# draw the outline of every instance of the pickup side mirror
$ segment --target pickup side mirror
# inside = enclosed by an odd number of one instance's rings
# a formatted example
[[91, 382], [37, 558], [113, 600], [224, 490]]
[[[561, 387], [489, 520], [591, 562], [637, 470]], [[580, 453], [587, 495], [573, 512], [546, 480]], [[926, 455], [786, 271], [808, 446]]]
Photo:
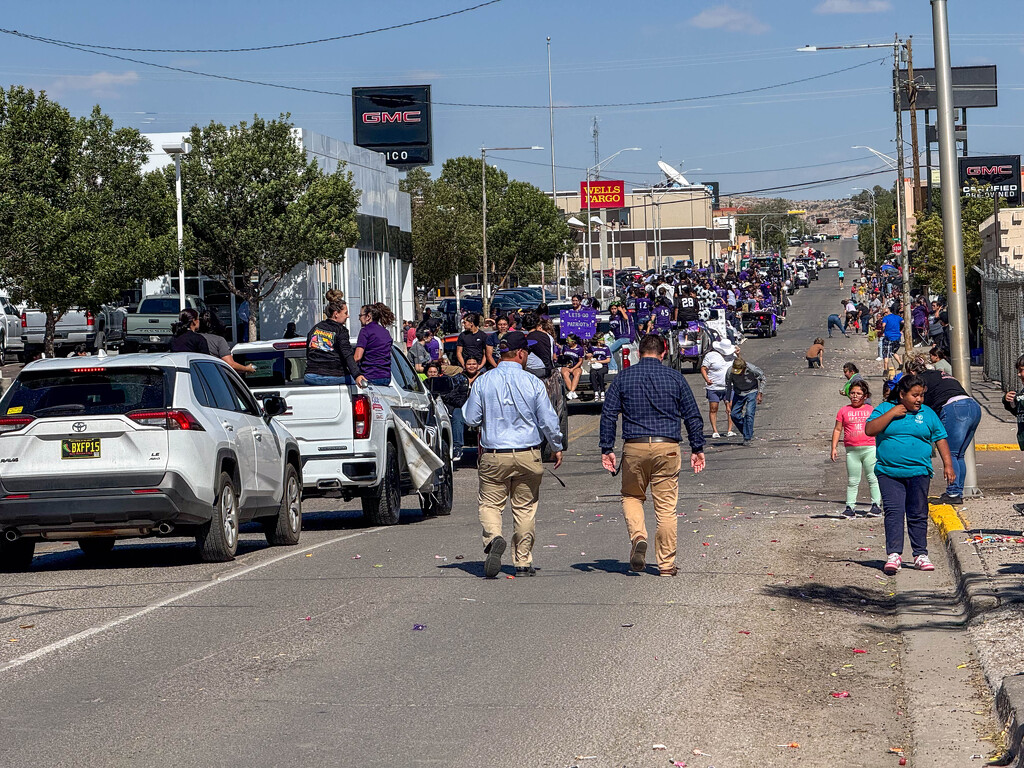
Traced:
[[287, 404], [285, 398], [274, 395], [266, 397], [262, 400], [262, 404], [265, 418], [268, 419], [284, 414], [287, 410]]
[[453, 389], [454, 385], [450, 377], [445, 376], [443, 377], [427, 377], [423, 382], [424, 386], [431, 395], [437, 396], [450, 393]]

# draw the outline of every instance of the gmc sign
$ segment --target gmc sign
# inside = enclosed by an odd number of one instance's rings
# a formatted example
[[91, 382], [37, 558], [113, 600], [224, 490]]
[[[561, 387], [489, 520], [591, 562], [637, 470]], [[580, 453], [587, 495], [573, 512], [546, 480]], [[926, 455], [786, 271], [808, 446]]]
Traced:
[[432, 164], [432, 136], [430, 114], [431, 86], [389, 86], [352, 88], [354, 144], [384, 154], [387, 165], [403, 170]]
[[1022, 200], [1021, 191], [1021, 168], [1020, 155], [1013, 156], [992, 156], [959, 158], [959, 180], [962, 195], [972, 197], [991, 197], [996, 193], [1010, 205], [1020, 205]]

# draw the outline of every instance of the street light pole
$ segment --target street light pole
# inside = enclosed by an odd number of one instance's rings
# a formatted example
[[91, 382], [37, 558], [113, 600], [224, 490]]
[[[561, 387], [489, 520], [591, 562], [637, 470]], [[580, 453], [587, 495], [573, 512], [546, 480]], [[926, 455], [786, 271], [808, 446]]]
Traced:
[[487, 235], [487, 208], [486, 185], [486, 152], [494, 151], [542, 150], [543, 147], [533, 146], [529, 147], [481, 147], [482, 188], [482, 307], [484, 318], [489, 317], [489, 293], [488, 270]]
[[[586, 193], [587, 197], [587, 213], [588, 235], [590, 231], [591, 205], [591, 197], [590, 182], [592, 173], [596, 179], [602, 168], [620, 154], [626, 151], [640, 151], [639, 146], [621, 149], [587, 169]], [[600, 262], [601, 274], [600, 283], [603, 294], [604, 278], [604, 271], [606, 267], [606, 255], [605, 250], [602, 246], [600, 254]], [[590, 292], [593, 297], [593, 288], [592, 268], [590, 268], [590, 251], [588, 247], [588, 271], [590, 275]], [[603, 228], [601, 242], [603, 247], [605, 240]]]
[[186, 306], [185, 275], [183, 247], [183, 216], [181, 174], [181, 157], [190, 151], [190, 143], [182, 142], [178, 144], [169, 144], [161, 146], [164, 152], [173, 157], [175, 165], [175, 181], [176, 201], [178, 261], [179, 266], [178, 279], [179, 302], [180, 310], [184, 310]]
[[873, 264], [874, 268], [878, 269], [877, 244], [877, 231], [875, 197], [873, 190], [865, 188], [854, 187], [855, 190], [859, 190], [867, 192], [871, 196], [872, 204], [872, 221], [873, 243]]
[[[962, 235], [962, 216], [955, 142], [947, 4], [946, 0], [931, 0], [936, 80], [938, 101], [937, 120], [940, 160], [942, 216], [948, 292], [947, 300], [950, 330], [950, 354], [954, 377], [961, 383], [967, 393], [971, 393], [969, 348], [967, 330], [966, 277], [964, 265], [964, 249]], [[979, 496], [973, 441], [965, 455], [964, 496]]]

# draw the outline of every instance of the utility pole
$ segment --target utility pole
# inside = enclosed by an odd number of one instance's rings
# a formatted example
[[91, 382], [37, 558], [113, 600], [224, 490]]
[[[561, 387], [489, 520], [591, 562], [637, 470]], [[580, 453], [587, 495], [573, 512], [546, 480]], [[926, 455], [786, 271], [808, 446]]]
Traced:
[[913, 163], [913, 173], [914, 185], [913, 202], [915, 215], [923, 209], [921, 198], [921, 179], [920, 156], [918, 140], [918, 123], [916, 103], [917, 103], [918, 87], [915, 80], [912, 49], [912, 35], [906, 42], [908, 80], [906, 85], [907, 89], [911, 123]]
[[905, 187], [905, 166], [902, 112], [900, 100], [900, 90], [902, 86], [899, 81], [903, 46], [896, 34], [893, 46], [895, 74], [896, 80], [894, 94], [896, 110], [897, 179], [897, 198], [899, 233], [903, 268], [903, 309], [905, 350], [911, 350], [913, 346], [913, 328], [911, 312], [909, 244], [907, 234], [907, 225]]
[[[940, 163], [943, 230], [948, 292], [947, 300], [950, 330], [950, 354], [954, 377], [961, 383], [967, 393], [971, 395], [970, 366], [967, 321], [966, 280], [962, 232], [962, 216], [957, 164], [947, 8], [947, 0], [931, 0], [932, 9], [936, 80], [938, 101], [937, 122]], [[964, 496], [979, 496], [974, 449], [973, 442], [965, 454]]]
[[[547, 54], [549, 97], [549, 117], [551, 170], [552, 184], [552, 201], [558, 211], [557, 194], [555, 160], [554, 129], [553, 97], [551, 67], [551, 37], [547, 36]], [[545, 296], [545, 263], [541, 259], [540, 268], [540, 278], [542, 297]], [[557, 286], [557, 255], [553, 264]]]

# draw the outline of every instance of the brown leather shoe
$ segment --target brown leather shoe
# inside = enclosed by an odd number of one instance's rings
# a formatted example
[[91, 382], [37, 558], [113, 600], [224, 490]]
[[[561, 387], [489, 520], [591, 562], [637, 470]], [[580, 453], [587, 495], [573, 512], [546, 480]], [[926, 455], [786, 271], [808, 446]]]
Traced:
[[668, 577], [672, 577], [676, 576], [678, 572], [678, 567], [674, 566], [669, 570], [661, 570], [659, 573], [660, 576]]
[[637, 572], [643, 572], [646, 567], [646, 562], [647, 540], [639, 536], [632, 544], [630, 558], [630, 570]]

